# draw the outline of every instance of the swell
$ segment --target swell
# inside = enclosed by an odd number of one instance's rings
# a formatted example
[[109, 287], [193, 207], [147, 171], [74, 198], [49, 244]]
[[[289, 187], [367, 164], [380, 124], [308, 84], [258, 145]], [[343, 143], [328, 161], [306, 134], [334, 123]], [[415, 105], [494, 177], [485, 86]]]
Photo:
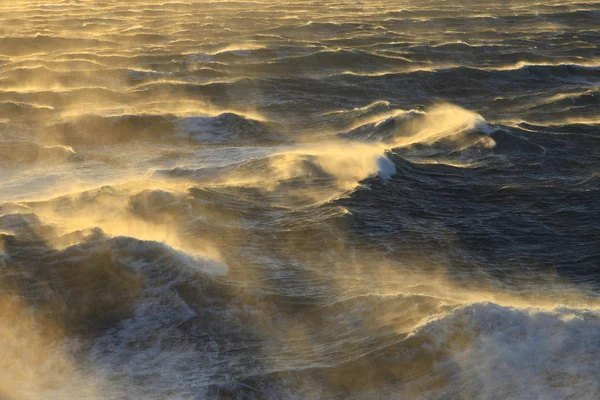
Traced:
[[411, 64], [409, 60], [397, 57], [398, 58], [389, 57], [373, 54], [358, 50], [346, 51], [348, 50], [342, 50], [338, 51], [323, 51], [309, 55], [301, 56], [288, 57], [265, 63], [261, 63], [255, 66], [249, 65], [244, 65], [244, 71], [256, 69], [261, 74], [267, 73], [286, 74], [313, 74], [315, 70], [322, 74], [327, 74], [334, 70], [340, 70], [344, 71], [348, 70], [364, 72], [371, 72], [384, 71], [393, 68], [400, 68], [405, 67]]
[[76, 109], [78, 105], [85, 104], [109, 105], [112, 104], [126, 104], [137, 101], [119, 91], [114, 91], [107, 88], [99, 87], [76, 87], [69, 89], [66, 88], [50, 90], [29, 90], [25, 92], [8, 90], [0, 91], [0, 99], [9, 102], [19, 102], [43, 105], [57, 110], [66, 109]]
[[139, 114], [110, 116], [104, 115], [77, 115], [74, 119], [48, 126], [42, 136], [45, 140], [49, 140], [68, 145], [96, 145], [122, 143], [138, 141], [192, 140], [204, 144], [222, 144], [234, 142], [254, 141], [258, 142], [283, 141], [281, 137], [271, 132], [270, 126], [266, 123], [249, 118], [233, 113], [223, 113], [216, 116], [192, 117], [179, 117], [171, 114]]
[[12, 56], [22, 56], [40, 53], [48, 53], [56, 51], [75, 50], [89, 48], [107, 47], [109, 48], [117, 46], [115, 42], [93, 39], [80, 39], [40, 35], [33, 37], [0, 37], [0, 54]]
[[19, 1], [1, 5], [0, 55], [0, 198], [0, 210], [0, 312], [5, 320], [0, 334], [0, 397], [26, 398], [401, 398], [598, 398], [598, 248], [600, 204], [597, 27], [599, 3], [519, 4], [468, 2], [275, 2], [263, 0], [226, 2], [42, 3]]
[[69, 88], [76, 88], [90, 86], [104, 86], [115, 90], [125, 84], [132, 85], [142, 82], [157, 80], [163, 77], [163, 74], [150, 71], [144, 71], [129, 69], [114, 69], [104, 68], [93, 71], [84, 70], [54, 71], [42, 65], [30, 68], [21, 67], [0, 73], [0, 81], [5, 88], [16, 88], [23, 87], [26, 89], [32, 88], [36, 89]]
[[[421, 394], [425, 386], [432, 398], [444, 396], [459, 396], [465, 393], [478, 397], [501, 398], [517, 395], [546, 396], [550, 397], [585, 396], [598, 390], [593, 382], [593, 374], [573, 374], [564, 364], [554, 361], [561, 354], [585, 370], [589, 359], [582, 360], [575, 354], [596, 353], [597, 347], [580, 340], [592, 334], [598, 320], [597, 312], [565, 308], [548, 311], [532, 309], [518, 309], [487, 303], [476, 303], [459, 308], [443, 316], [435, 318], [406, 337], [396, 337], [395, 341], [390, 340], [385, 347], [351, 361], [341, 363], [332, 367], [322, 366], [293, 372], [289, 370], [245, 379], [237, 385], [213, 388], [214, 392], [240, 396], [252, 396], [253, 391], [274, 390], [275, 397], [286, 393], [284, 387], [291, 384], [294, 392], [315, 394], [314, 382], [326, 379], [328, 386], [320, 386], [315, 395], [326, 397], [336, 394], [357, 398], [383, 397], [392, 399], [399, 391], [416, 395]], [[495, 379], [499, 375], [518, 383], [517, 387], [503, 385]], [[537, 343], [535, 349], [523, 348], [520, 340]], [[435, 349], [436, 357], [431, 359], [424, 348]], [[489, 355], [489, 342], [493, 343], [493, 355]], [[451, 347], [443, 346], [448, 340], [456, 344]], [[551, 379], [556, 384], [548, 386], [544, 383]], [[556, 382], [556, 375], [567, 378]], [[540, 383], [536, 388], [531, 385], [531, 381]], [[436, 374], [429, 373], [437, 365]], [[557, 347], [555, 340], [563, 344]], [[544, 367], [538, 368], [540, 362]]]
[[[377, 76], [371, 77], [373, 81], [384, 80], [392, 80], [396, 78], [412, 77], [414, 79], [420, 81], [428, 81], [434, 83], [444, 80], [449, 80], [454, 79], [462, 82], [477, 81], [488, 81], [492, 82], [496, 81], [498, 86], [502, 86], [502, 82], [528, 82], [528, 85], [541, 84], [549, 85], [553, 82], [556, 84], [565, 84], [571, 82], [575, 82], [579, 79], [591, 79], [592, 82], [597, 76], [598, 67], [572, 64], [558, 65], [530, 65], [526, 64], [504, 70], [491, 70], [466, 67], [461, 66], [433, 71], [419, 71], [406, 73], [392, 73], [381, 76]], [[361, 76], [348, 75], [346, 79], [360, 79]]]
[[[534, 286], [540, 282], [532, 279], [535, 275], [539, 279], [547, 274], [548, 279], [562, 279], [596, 287], [597, 273], [593, 265], [598, 260], [598, 253], [586, 238], [598, 232], [585, 216], [597, 212], [598, 177], [592, 170], [595, 156], [594, 138], [579, 134], [577, 138], [566, 139], [561, 135], [546, 135], [547, 127], [538, 131], [499, 127], [488, 135], [496, 144], [491, 147], [478, 145], [457, 149], [454, 143], [441, 142], [394, 149], [389, 157], [395, 164], [396, 174], [387, 186], [371, 179], [367, 181], [370, 189], [359, 188], [346, 198], [340, 199], [336, 203], [349, 209], [358, 237], [377, 230], [376, 244], [383, 250], [392, 248], [400, 254], [407, 252], [417, 243], [430, 252], [430, 262], [436, 265], [438, 259], [452, 270], [452, 277], [458, 282], [480, 279], [484, 282], [524, 288], [528, 281]], [[565, 140], [578, 147], [578, 160], [572, 159], [571, 152], [564, 150]], [[557, 237], [564, 238], [561, 250], [555, 249], [553, 240]], [[470, 266], [473, 262], [478, 266], [474, 271]]]
[[[496, 385], [475, 374], [476, 366], [490, 368], [487, 340], [496, 340], [498, 356], [514, 363], [523, 350], [515, 332], [537, 342], [542, 348], [527, 355], [537, 362], [549, 355], [558, 356], [567, 351], [596, 351], [588, 345], [597, 332], [595, 312], [571, 308], [558, 308], [552, 311], [496, 305], [480, 301], [462, 306], [433, 296], [398, 293], [394, 294], [331, 297], [331, 292], [321, 301], [313, 296], [312, 303], [302, 303], [297, 291], [303, 278], [311, 284], [320, 281], [307, 275], [287, 275], [286, 291], [262, 294], [268, 281], [277, 291], [279, 279], [261, 281], [262, 291], [249, 293], [208, 277], [210, 260], [193, 258], [162, 243], [143, 241], [128, 237], [109, 238], [99, 230], [69, 233], [50, 241], [65, 246], [61, 251], [46, 247], [40, 238], [53, 239], [52, 227], [42, 225], [35, 215], [13, 214], [0, 217], [0, 229], [13, 232], [4, 235], [3, 260], [10, 271], [19, 270], [17, 282], [25, 283], [22, 293], [40, 309], [51, 311], [67, 329], [92, 338], [93, 344], [85, 350], [96, 366], [106, 366], [109, 380], [120, 374], [139, 377], [156, 372], [151, 366], [127, 360], [141, 351], [159, 352], [161, 362], [166, 362], [160, 388], [132, 385], [127, 388], [119, 384], [111, 389], [138, 396], [166, 391], [193, 376], [197, 385], [195, 393], [218, 394], [246, 393], [250, 390], [291, 390], [302, 392], [319, 376], [328, 380], [320, 395], [347, 393], [362, 396], [373, 390], [397, 391], [405, 383], [419, 379], [423, 385], [438, 387], [428, 380], [433, 363], [444, 363], [436, 379], [474, 379], [481, 384], [468, 389], [481, 394]], [[152, 216], [154, 207], [167, 207], [175, 201], [174, 197], [161, 192], [145, 192], [132, 197], [136, 205], [132, 210], [143, 211], [143, 203], [150, 207], [143, 213]], [[591, 375], [578, 375], [577, 385], [552, 386], [557, 393], [580, 392], [589, 383]], [[32, 276], [63, 284], [44, 289], [26, 285]], [[80, 201], [98, 202], [94, 197], [119, 196], [116, 191], [105, 189], [92, 196], [81, 196]], [[261, 317], [275, 312], [284, 313], [272, 326]], [[564, 346], [553, 346], [553, 334], [571, 338]], [[518, 364], [520, 374], [533, 373], [532, 364]], [[173, 364], [185, 371], [183, 376], [169, 374]], [[273, 352], [265, 354], [257, 347], [268, 343]], [[371, 285], [382, 291], [386, 276]], [[200, 360], [210, 361], [210, 368], [193, 366]], [[287, 334], [273, 339], [273, 334], [285, 326]], [[102, 352], [108, 346], [119, 346], [120, 352]], [[235, 302], [242, 295], [246, 306], [238, 309]], [[87, 295], [73, 304], [73, 292]], [[184, 338], [188, 346], [181, 348], [174, 339]], [[342, 262], [334, 267], [347, 272], [348, 265]], [[400, 316], [392, 310], [416, 310]], [[438, 350], [433, 358], [426, 355], [431, 347]], [[547, 374], [556, 373], [558, 366], [548, 366]], [[337, 278], [353, 280], [359, 277], [345, 274]], [[377, 277], [363, 268], [364, 278]], [[451, 340], [458, 345], [449, 349], [444, 343]], [[69, 306], [63, 315], [61, 298]], [[81, 204], [70, 204], [69, 209], [81, 209]], [[57, 199], [56, 205], [65, 206], [65, 199]], [[230, 379], [225, 381], [220, 375], [226, 371]], [[368, 290], [347, 285], [348, 290]], [[332, 319], [338, 321], [335, 329], [329, 324]], [[39, 268], [37, 260], [43, 260], [44, 268]], [[102, 295], [108, 286], [111, 296]], [[373, 308], [389, 312], [372, 313]], [[254, 355], [259, 355], [262, 361], [257, 364]], [[357, 377], [348, 381], [347, 374]], [[574, 359], [568, 366], [578, 365]], [[458, 365], [463, 374], [455, 372]], [[340, 325], [346, 327], [340, 335]], [[354, 320], [366, 322], [357, 325]]]
[[73, 149], [61, 146], [43, 146], [31, 142], [17, 141], [0, 141], [0, 154], [2, 154], [2, 161], [0, 161], [0, 165], [7, 168], [18, 168], [24, 165], [41, 164], [48, 166], [57, 163], [82, 161], [81, 157], [74, 152]]
[[[469, 106], [470, 98], [483, 96], [491, 90], [498, 96], [507, 96], [537, 90], [542, 86], [547, 90], [576, 88], [596, 84], [598, 79], [597, 67], [589, 67], [577, 65], [528, 65], [504, 70], [494, 70], [459, 67], [429, 71], [397, 72], [378, 74], [342, 73], [316, 78], [310, 76], [285, 78], [281, 77], [245, 78], [229, 81], [202, 83], [160, 82], [137, 87], [133, 93], [148, 96], [159, 96], [164, 93], [185, 98], [202, 98], [222, 107], [236, 105], [239, 98], [249, 98], [257, 100], [266, 96], [274, 100], [262, 107], [273, 115], [285, 113], [290, 114], [290, 110], [281, 105], [293, 100], [298, 103], [300, 107], [316, 114], [325, 110], [335, 111], [335, 103], [343, 103], [361, 96], [364, 102], [373, 102], [381, 100], [395, 100], [399, 105], [410, 104], [401, 94], [408, 92], [412, 94], [411, 100], [427, 102], [433, 97], [449, 100], [460, 99]], [[323, 100], [317, 95], [324, 90], [328, 91], [330, 100]]]

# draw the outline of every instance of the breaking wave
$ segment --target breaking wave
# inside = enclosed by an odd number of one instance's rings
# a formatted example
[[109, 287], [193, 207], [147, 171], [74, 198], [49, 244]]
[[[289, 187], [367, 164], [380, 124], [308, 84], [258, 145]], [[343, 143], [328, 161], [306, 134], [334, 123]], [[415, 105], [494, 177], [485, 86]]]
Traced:
[[5, 399], [414, 399], [599, 398], [600, 193], [598, 4], [590, 1], [526, 4], [522, 2], [359, 2], [207, 1], [61, 2], [16, 0], [0, 5], [0, 316], [0, 398]]

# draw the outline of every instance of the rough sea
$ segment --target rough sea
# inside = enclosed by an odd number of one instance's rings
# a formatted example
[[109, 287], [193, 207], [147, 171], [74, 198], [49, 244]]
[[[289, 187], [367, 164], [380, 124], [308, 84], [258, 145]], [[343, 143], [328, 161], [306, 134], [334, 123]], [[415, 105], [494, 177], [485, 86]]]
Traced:
[[599, 399], [600, 395], [600, 7], [599, 1], [462, 0], [178, 1], [148, 0], [0, 0], [0, 396], [1, 400], [60, 399], [275, 399]]

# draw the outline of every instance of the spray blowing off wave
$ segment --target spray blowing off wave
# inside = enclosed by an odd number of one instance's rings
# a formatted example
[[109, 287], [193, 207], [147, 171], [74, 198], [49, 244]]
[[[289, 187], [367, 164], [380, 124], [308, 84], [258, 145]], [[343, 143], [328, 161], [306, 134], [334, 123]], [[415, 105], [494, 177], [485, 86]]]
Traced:
[[298, 146], [286, 151], [277, 150], [272, 154], [224, 166], [192, 168], [188, 167], [178, 167], [171, 169], [154, 171], [153, 178], [158, 180], [165, 179], [188, 182], [201, 186], [215, 188], [222, 187], [234, 190], [251, 189], [266, 194], [271, 201], [281, 206], [291, 207], [325, 202], [336, 198], [342, 193], [353, 189], [363, 180], [371, 176], [378, 176], [385, 181], [396, 173], [394, 163], [384, 154], [385, 146], [335, 141], [323, 142], [320, 147]]
[[340, 135], [345, 138], [371, 142], [379, 142], [384, 143], [391, 147], [406, 147], [415, 144], [433, 144], [440, 141], [460, 141], [470, 134], [482, 134], [487, 135], [493, 131], [481, 115], [452, 104], [444, 103], [431, 106], [422, 111], [389, 110], [382, 120], [381, 118], [366, 123]]
[[399, 129], [398, 136], [393, 139], [394, 146], [406, 146], [417, 143], [433, 143], [445, 139], [458, 137], [462, 135], [474, 132], [479, 132], [487, 134], [492, 131], [482, 116], [476, 113], [451, 104], [441, 104], [432, 107], [426, 110], [425, 114], [419, 115], [408, 122], [407, 126]]
[[[450, 104], [432, 106], [422, 113], [407, 113], [362, 126], [372, 133], [391, 121], [395, 124], [389, 132], [391, 136], [386, 140], [376, 142], [362, 141], [362, 143], [346, 141], [327, 142], [314, 146], [301, 146], [292, 152], [284, 153], [283, 159], [278, 159], [274, 165], [283, 179], [303, 175], [311, 175], [312, 171], [301, 168], [308, 155], [311, 162], [321, 170], [334, 177], [341, 189], [352, 189], [357, 183], [371, 175], [378, 175], [382, 180], [387, 180], [396, 173], [395, 165], [384, 153], [389, 149], [395, 147], [405, 147], [415, 144], [433, 144], [442, 140], [458, 142], [474, 142], [464, 138], [472, 133], [486, 134], [492, 131], [483, 118], [478, 114]], [[493, 139], [487, 138], [489, 146], [493, 146]]]
[[598, 89], [599, 3], [588, 0], [520, 3], [411, 0], [293, 2], [281, 0], [221, 1], [97, 1], [0, 0], [0, 354], [0, 400], [331, 399], [598, 399], [600, 392], [600, 277]]
[[[479, 140], [482, 134], [490, 133], [491, 129], [480, 115], [450, 104], [433, 106], [423, 111], [406, 112], [399, 110], [390, 110], [388, 103], [379, 102], [371, 106], [348, 112], [367, 119], [367, 123], [347, 133], [338, 135], [339, 139], [327, 139], [314, 144], [298, 144], [292, 147], [274, 148], [268, 151], [268, 155], [224, 166], [195, 168], [181, 167], [157, 171], [154, 176], [182, 179], [188, 179], [208, 185], [253, 186], [272, 192], [283, 193], [287, 191], [309, 193], [314, 201], [328, 200], [343, 191], [352, 190], [363, 180], [371, 176], [378, 176], [385, 181], [391, 178], [396, 172], [396, 167], [386, 153], [395, 147], [406, 147], [416, 144], [425, 145], [445, 141], [468, 145]], [[327, 115], [334, 125], [347, 119], [348, 115], [340, 112]], [[306, 187], [314, 189], [319, 186], [337, 189], [322, 192], [306, 191]], [[388, 109], [381, 120], [382, 107]], [[493, 146], [493, 140], [486, 137], [489, 146]], [[377, 122], [368, 121], [378, 117]], [[469, 138], [470, 134], [475, 134], [474, 138]]]
[[[291, 151], [283, 153], [273, 165], [282, 179], [288, 179], [300, 176], [312, 176], [314, 171], [319, 171], [334, 178], [338, 186], [343, 189], [350, 189], [360, 181], [371, 175], [376, 175], [385, 180], [389, 179], [396, 172], [393, 164], [384, 154], [387, 147], [375, 144], [336, 142], [323, 142], [317, 146], [301, 146]], [[311, 167], [316, 166], [316, 170]]]
[[[0, 283], [4, 293], [0, 299], [0, 310], [7, 324], [0, 332], [2, 338], [1, 391], [3, 398], [36, 399], [113, 398], [116, 394], [109, 395], [115, 384], [108, 382], [120, 376], [110, 365], [110, 353], [100, 349], [97, 355], [93, 347], [95, 340], [105, 340], [104, 349], [114, 346], [128, 348], [133, 340], [149, 351], [162, 341], [166, 342], [181, 331], [164, 333], [172, 321], [175, 326], [183, 324], [195, 314], [179, 296], [198, 296], [193, 292], [226, 272], [222, 264], [207, 257], [192, 256], [159, 242], [144, 241], [129, 237], [109, 237], [99, 228], [60, 235], [61, 227], [47, 224], [32, 214], [7, 214], [0, 217], [0, 229], [12, 232], [0, 235], [3, 251], [1, 267], [5, 275]], [[53, 246], [62, 243], [58, 249]]]

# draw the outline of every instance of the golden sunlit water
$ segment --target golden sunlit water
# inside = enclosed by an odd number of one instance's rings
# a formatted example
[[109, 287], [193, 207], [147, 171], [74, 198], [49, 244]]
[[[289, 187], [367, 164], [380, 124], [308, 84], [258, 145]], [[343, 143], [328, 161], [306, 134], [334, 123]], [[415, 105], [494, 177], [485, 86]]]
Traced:
[[429, 0], [329, 1], [0, 0], [0, 399], [598, 399], [600, 366], [600, 3], [592, 1]]

